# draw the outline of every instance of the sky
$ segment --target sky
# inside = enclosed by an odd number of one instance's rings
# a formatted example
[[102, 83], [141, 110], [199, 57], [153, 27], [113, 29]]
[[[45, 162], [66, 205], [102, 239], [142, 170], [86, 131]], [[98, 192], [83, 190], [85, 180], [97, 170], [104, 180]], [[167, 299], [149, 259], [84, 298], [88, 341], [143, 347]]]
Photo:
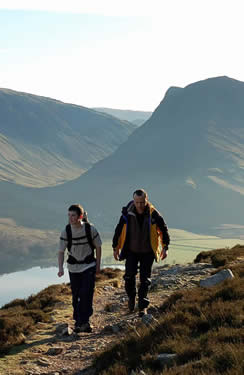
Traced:
[[244, 82], [243, 45], [244, 24], [243, 19], [244, 2], [237, 0], [139, 0], [76, 0], [48, 0], [0, 0], [0, 87], [50, 97], [67, 102], [89, 107], [100, 107], [152, 111], [159, 105], [170, 85], [183, 87], [189, 84], [206, 78], [226, 75]]

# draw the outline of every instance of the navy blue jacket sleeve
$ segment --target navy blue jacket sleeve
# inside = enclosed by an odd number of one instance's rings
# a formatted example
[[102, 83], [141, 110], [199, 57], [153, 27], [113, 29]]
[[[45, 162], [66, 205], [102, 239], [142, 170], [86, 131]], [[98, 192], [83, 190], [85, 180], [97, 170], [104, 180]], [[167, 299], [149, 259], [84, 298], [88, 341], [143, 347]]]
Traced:
[[169, 245], [170, 241], [170, 237], [168, 231], [167, 225], [164, 220], [162, 216], [160, 215], [158, 211], [155, 210], [153, 213], [154, 218], [157, 225], [162, 232], [163, 236], [163, 240], [164, 244]]

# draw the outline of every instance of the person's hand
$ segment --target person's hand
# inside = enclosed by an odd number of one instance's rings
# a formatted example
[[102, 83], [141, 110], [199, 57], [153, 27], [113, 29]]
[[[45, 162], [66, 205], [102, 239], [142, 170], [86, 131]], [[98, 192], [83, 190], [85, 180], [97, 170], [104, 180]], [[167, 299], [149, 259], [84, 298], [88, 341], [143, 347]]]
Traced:
[[62, 277], [64, 274], [64, 269], [60, 269], [57, 275], [59, 276], [57, 277]]
[[100, 272], [100, 264], [97, 263], [96, 266], [96, 274], [99, 274]]
[[165, 259], [167, 256], [168, 245], [164, 245], [164, 246], [161, 253], [161, 260]]
[[119, 249], [115, 249], [114, 247], [113, 251], [113, 255], [115, 260], [118, 261], [119, 259]]

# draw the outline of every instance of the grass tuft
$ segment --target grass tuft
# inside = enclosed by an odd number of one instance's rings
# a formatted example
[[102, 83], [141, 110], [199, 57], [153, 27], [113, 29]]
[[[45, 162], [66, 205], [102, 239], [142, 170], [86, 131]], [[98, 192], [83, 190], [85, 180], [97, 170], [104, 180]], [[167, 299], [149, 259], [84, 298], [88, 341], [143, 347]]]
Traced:
[[212, 263], [214, 267], [218, 268], [226, 265], [232, 261], [234, 261], [238, 258], [243, 258], [244, 256], [244, 246], [240, 245], [237, 245], [232, 248], [216, 249], [216, 250], [200, 252], [197, 256], [194, 261], [194, 263], [201, 263], [199, 262], [208, 263]]

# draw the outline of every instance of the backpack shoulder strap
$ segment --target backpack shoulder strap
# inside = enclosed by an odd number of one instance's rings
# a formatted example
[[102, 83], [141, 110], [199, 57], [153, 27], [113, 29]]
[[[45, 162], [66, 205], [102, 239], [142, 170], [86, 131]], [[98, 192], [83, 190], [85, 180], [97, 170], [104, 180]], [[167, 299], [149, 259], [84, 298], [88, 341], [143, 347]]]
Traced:
[[69, 252], [70, 252], [72, 245], [72, 234], [71, 225], [69, 224], [67, 225], [66, 226], [66, 231], [68, 243], [67, 246]]
[[91, 227], [90, 223], [86, 222], [85, 223], [85, 230], [88, 242], [92, 250], [94, 250], [95, 247], [93, 243], [91, 232]]

